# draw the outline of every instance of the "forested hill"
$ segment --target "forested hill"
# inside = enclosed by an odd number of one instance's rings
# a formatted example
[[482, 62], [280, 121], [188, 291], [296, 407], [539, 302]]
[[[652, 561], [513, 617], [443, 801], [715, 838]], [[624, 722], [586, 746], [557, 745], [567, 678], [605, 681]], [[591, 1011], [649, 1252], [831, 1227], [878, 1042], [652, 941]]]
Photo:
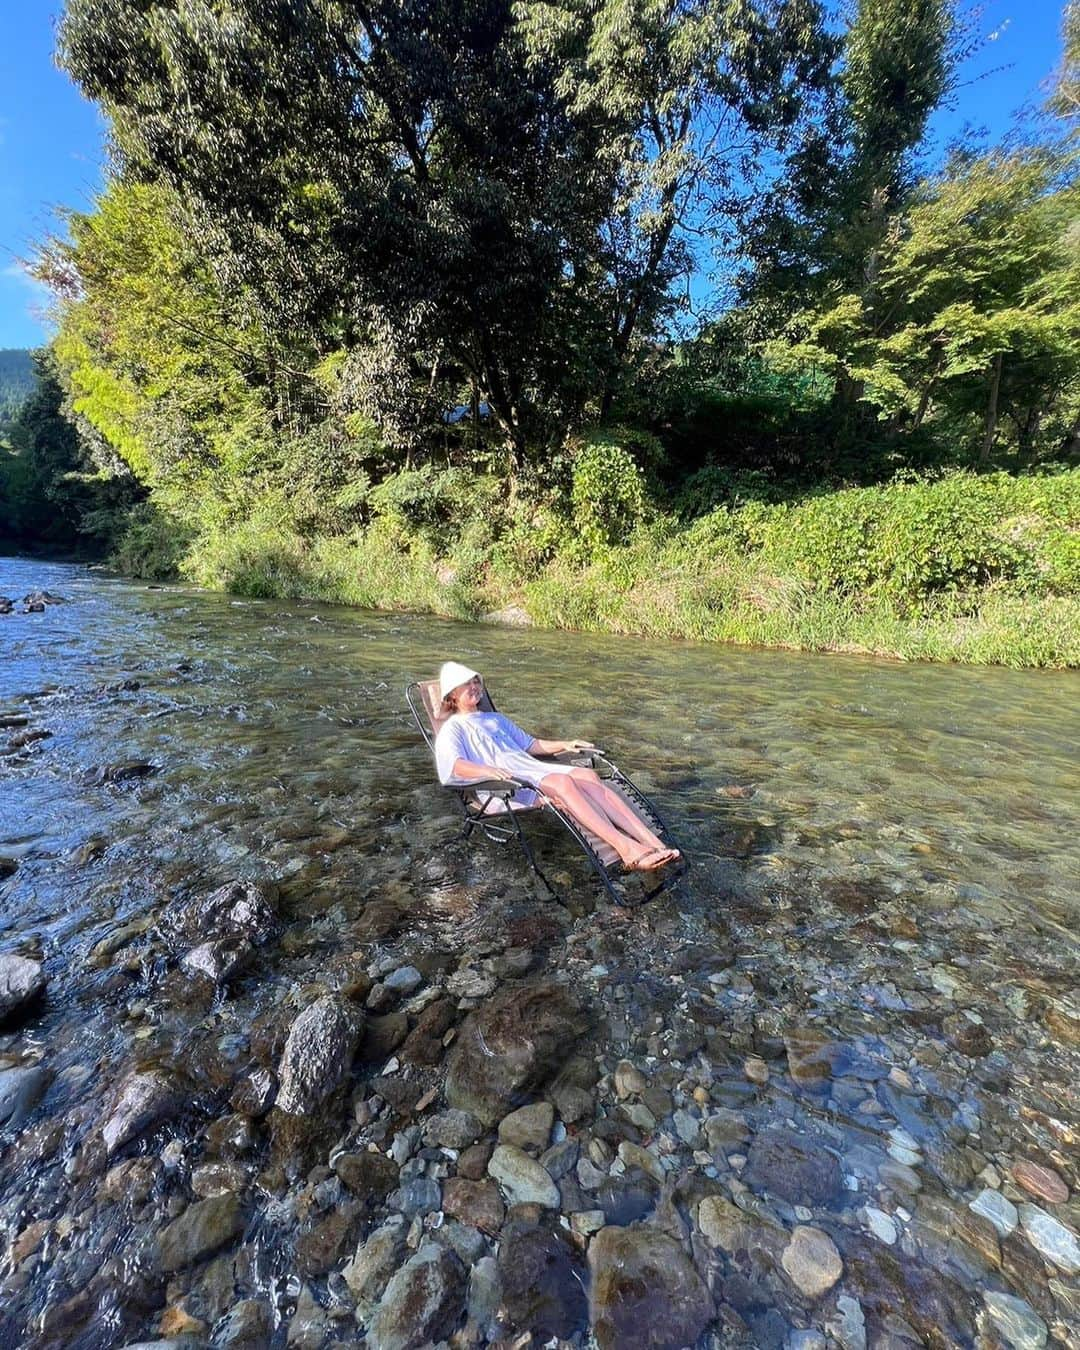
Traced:
[[33, 390], [36, 379], [30, 351], [25, 348], [0, 349], [0, 424], [11, 422], [27, 397]]

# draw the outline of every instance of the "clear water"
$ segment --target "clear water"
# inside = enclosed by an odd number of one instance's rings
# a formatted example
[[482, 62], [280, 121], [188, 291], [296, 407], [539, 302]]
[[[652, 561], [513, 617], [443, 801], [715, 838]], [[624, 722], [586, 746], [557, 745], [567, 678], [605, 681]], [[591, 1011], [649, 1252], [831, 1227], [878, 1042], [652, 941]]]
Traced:
[[[162, 1307], [184, 1291], [158, 1278], [139, 1240], [179, 1207], [205, 1118], [222, 1111], [223, 1084], [247, 1064], [245, 1039], [258, 1017], [306, 982], [333, 985], [383, 949], [357, 941], [355, 925], [375, 898], [393, 898], [406, 916], [392, 943], [406, 955], [438, 952], [444, 968], [510, 938], [541, 953], [541, 971], [568, 973], [599, 1009], [594, 1048], [606, 1067], [709, 1011], [708, 1046], [689, 1052], [682, 1089], [702, 1082], [713, 1103], [736, 1103], [758, 1127], [809, 1122], [825, 1131], [865, 1192], [858, 1200], [892, 1211], [907, 1270], [931, 1267], [970, 1300], [951, 1333], [961, 1344], [973, 1331], [984, 1283], [1025, 1296], [1059, 1337], [1071, 1318], [1061, 1272], [1044, 1265], [1016, 1232], [988, 1268], [955, 1231], [935, 1253], [919, 1214], [931, 1196], [961, 1215], [985, 1183], [974, 1173], [1026, 1157], [1057, 1169], [1075, 1190], [1076, 1050], [1061, 1031], [1077, 1013], [1079, 679], [1075, 674], [932, 666], [517, 630], [134, 586], [69, 566], [0, 559], [0, 595], [44, 587], [66, 598], [42, 614], [0, 617], [0, 711], [51, 735], [0, 759], [0, 856], [16, 869], [0, 886], [0, 950], [43, 955], [50, 980], [46, 1002], [26, 1024], [0, 1029], [0, 1068], [41, 1064], [52, 1078], [27, 1122], [0, 1135], [0, 1205], [10, 1237], [37, 1219], [52, 1225], [36, 1254], [0, 1265], [3, 1344], [120, 1344], [152, 1334]], [[533, 732], [595, 739], [656, 798], [694, 865], [686, 883], [651, 906], [614, 917], [560, 838], [546, 833], [540, 850], [565, 903], [539, 893], [514, 854], [455, 842], [455, 822], [403, 703], [403, 686], [452, 656], [483, 670], [500, 707]], [[89, 959], [97, 944], [123, 925], [236, 876], [279, 881], [287, 932], [228, 997], [206, 1004], [172, 996], [159, 958], [138, 961], [139, 936], [109, 964]], [[192, 1111], [128, 1152], [182, 1140], [188, 1161], [162, 1182], [154, 1213], [105, 1204], [78, 1164], [116, 1083], [132, 1066], [181, 1065], [193, 1084]], [[962, 1153], [954, 1168], [926, 1168], [924, 1189], [897, 1208], [858, 1179], [868, 1148], [879, 1164], [897, 1122], [927, 1145]], [[784, 1030], [809, 1025], [822, 1029], [875, 1072], [833, 1070], [829, 1094], [805, 1091], [785, 1073]], [[268, 1294], [283, 1338], [288, 1315], [288, 1242], [234, 1267], [236, 1296]], [[805, 1308], [738, 1309], [752, 1341], [763, 1345], [814, 1321]], [[990, 1032], [990, 1056], [960, 1057], [948, 1046], [941, 1019], [966, 1010]], [[94, 770], [123, 761], [152, 762], [154, 775], [122, 784], [94, 783]], [[888, 1332], [858, 1260], [849, 1274], [878, 1342]], [[900, 1314], [920, 1334], [932, 1300], [914, 1276]], [[914, 1080], [908, 1112], [876, 1084], [892, 1065]], [[748, 1084], [744, 1059], [764, 1056], [770, 1081]], [[250, 1227], [236, 1248], [263, 1243], [257, 1192]], [[1047, 1210], [1076, 1228], [1075, 1200]]]

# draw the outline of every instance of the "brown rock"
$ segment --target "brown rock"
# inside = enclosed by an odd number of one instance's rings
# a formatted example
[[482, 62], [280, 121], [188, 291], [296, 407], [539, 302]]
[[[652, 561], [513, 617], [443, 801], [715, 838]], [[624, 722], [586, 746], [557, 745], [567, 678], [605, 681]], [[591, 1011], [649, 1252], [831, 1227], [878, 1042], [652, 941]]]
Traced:
[[356, 940], [363, 943], [380, 941], [389, 936], [398, 926], [402, 917], [402, 908], [392, 900], [383, 898], [370, 901], [354, 925], [352, 931]]
[[368, 1016], [358, 1054], [361, 1060], [374, 1062], [387, 1059], [405, 1039], [409, 1031], [407, 1014], [400, 1011], [381, 1016]]
[[805, 1086], [823, 1086], [832, 1076], [832, 1056], [836, 1048], [833, 1038], [818, 1027], [790, 1027], [784, 1034], [783, 1039], [787, 1053], [789, 1072], [795, 1081]]
[[134, 1204], [141, 1204], [147, 1199], [161, 1171], [161, 1165], [157, 1158], [144, 1156], [121, 1163], [111, 1168], [106, 1175], [102, 1184], [102, 1197], [115, 1203], [127, 1200]]
[[401, 1045], [399, 1057], [405, 1063], [431, 1067], [441, 1062], [444, 1053], [442, 1038], [454, 1023], [458, 1014], [454, 1001], [447, 999], [439, 999], [430, 1004], [421, 1012], [414, 1027]]
[[568, 1048], [586, 1029], [589, 1021], [581, 1005], [567, 989], [554, 983], [510, 987], [499, 992], [466, 1020], [451, 1052], [445, 1088], [447, 1103], [468, 1111], [490, 1127], [550, 1078], [557, 1067], [565, 1061]]
[[1068, 1187], [1057, 1171], [1022, 1159], [1011, 1168], [1014, 1182], [1030, 1194], [1051, 1204], [1065, 1204], [1070, 1196]]
[[485, 1176], [494, 1146], [491, 1142], [482, 1142], [473, 1145], [462, 1151], [459, 1157], [457, 1170], [459, 1176], [472, 1180], [478, 1180]]
[[398, 1184], [398, 1169], [393, 1160], [380, 1152], [368, 1151], [359, 1153], [341, 1153], [333, 1159], [333, 1169], [344, 1185], [355, 1195], [366, 1202], [369, 1208], [383, 1200]]
[[17, 1266], [30, 1255], [38, 1249], [42, 1241], [53, 1225], [50, 1220], [40, 1220], [31, 1223], [23, 1230], [13, 1244], [11, 1250], [11, 1260], [13, 1265]]
[[567, 1339], [586, 1322], [587, 1306], [584, 1291], [584, 1271], [576, 1254], [560, 1233], [534, 1226], [524, 1231], [508, 1232], [500, 1244], [498, 1260], [504, 1304], [514, 1330], [519, 1333], [532, 1333], [532, 1345], [548, 1343], [552, 1338]]
[[363, 1208], [355, 1203], [351, 1206], [335, 1209], [321, 1219], [296, 1241], [296, 1266], [302, 1276], [311, 1277], [325, 1274], [336, 1265], [347, 1249], [353, 1246], [358, 1235], [363, 1216]]
[[964, 1013], [956, 1013], [945, 1017], [942, 1022], [942, 1031], [948, 1043], [955, 1049], [966, 1056], [973, 1058], [986, 1056], [993, 1048], [993, 1041], [987, 1028], [980, 1022], [972, 1022]]
[[163, 1338], [187, 1336], [204, 1336], [208, 1329], [204, 1322], [190, 1313], [181, 1301], [166, 1308], [160, 1317], [158, 1331]]
[[713, 1299], [681, 1246], [667, 1235], [648, 1228], [621, 1228], [608, 1226], [593, 1238], [589, 1251], [589, 1265], [592, 1276], [590, 1311], [592, 1328], [600, 1350], [677, 1350], [695, 1343], [715, 1314]]
[[1047, 1028], [1059, 1043], [1076, 1046], [1080, 1044], [1080, 1018], [1072, 1015], [1064, 1009], [1049, 1004], [1044, 1011], [1044, 1022]]
[[243, 1231], [245, 1221], [241, 1201], [234, 1195], [226, 1195], [195, 1202], [158, 1235], [159, 1258], [162, 1269], [168, 1272], [179, 1270], [212, 1253]]
[[442, 1193], [442, 1208], [446, 1214], [483, 1231], [494, 1234], [501, 1228], [505, 1215], [505, 1208], [496, 1185], [490, 1181], [473, 1181], [459, 1176], [444, 1181]]

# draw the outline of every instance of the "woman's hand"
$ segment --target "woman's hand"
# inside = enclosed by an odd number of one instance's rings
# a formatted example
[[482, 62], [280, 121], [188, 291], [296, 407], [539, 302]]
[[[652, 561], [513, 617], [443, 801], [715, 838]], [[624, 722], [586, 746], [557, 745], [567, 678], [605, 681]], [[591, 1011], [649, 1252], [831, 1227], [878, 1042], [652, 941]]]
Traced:
[[564, 742], [566, 752], [575, 753], [589, 751], [595, 751], [599, 748], [590, 741], [577, 739]]

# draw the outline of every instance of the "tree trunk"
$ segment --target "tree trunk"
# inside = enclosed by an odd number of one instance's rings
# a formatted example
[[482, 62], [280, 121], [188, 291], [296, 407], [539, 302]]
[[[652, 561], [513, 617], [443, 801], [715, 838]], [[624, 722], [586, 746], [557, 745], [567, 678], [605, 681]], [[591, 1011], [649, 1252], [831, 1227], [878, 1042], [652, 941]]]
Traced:
[[998, 400], [1003, 360], [1003, 353], [999, 352], [995, 356], [992, 367], [991, 386], [986, 418], [986, 428], [984, 440], [978, 463], [981, 469], [988, 463], [996, 431], [998, 419]]
[[1018, 430], [1018, 458], [1022, 467], [1029, 468], [1035, 460], [1035, 441], [1040, 429], [1041, 417], [1041, 409], [1034, 405], [1029, 411], [1023, 425]]
[[1075, 459], [1080, 456], [1080, 418], [1078, 418], [1062, 442], [1060, 452], [1061, 456], [1067, 460]]

